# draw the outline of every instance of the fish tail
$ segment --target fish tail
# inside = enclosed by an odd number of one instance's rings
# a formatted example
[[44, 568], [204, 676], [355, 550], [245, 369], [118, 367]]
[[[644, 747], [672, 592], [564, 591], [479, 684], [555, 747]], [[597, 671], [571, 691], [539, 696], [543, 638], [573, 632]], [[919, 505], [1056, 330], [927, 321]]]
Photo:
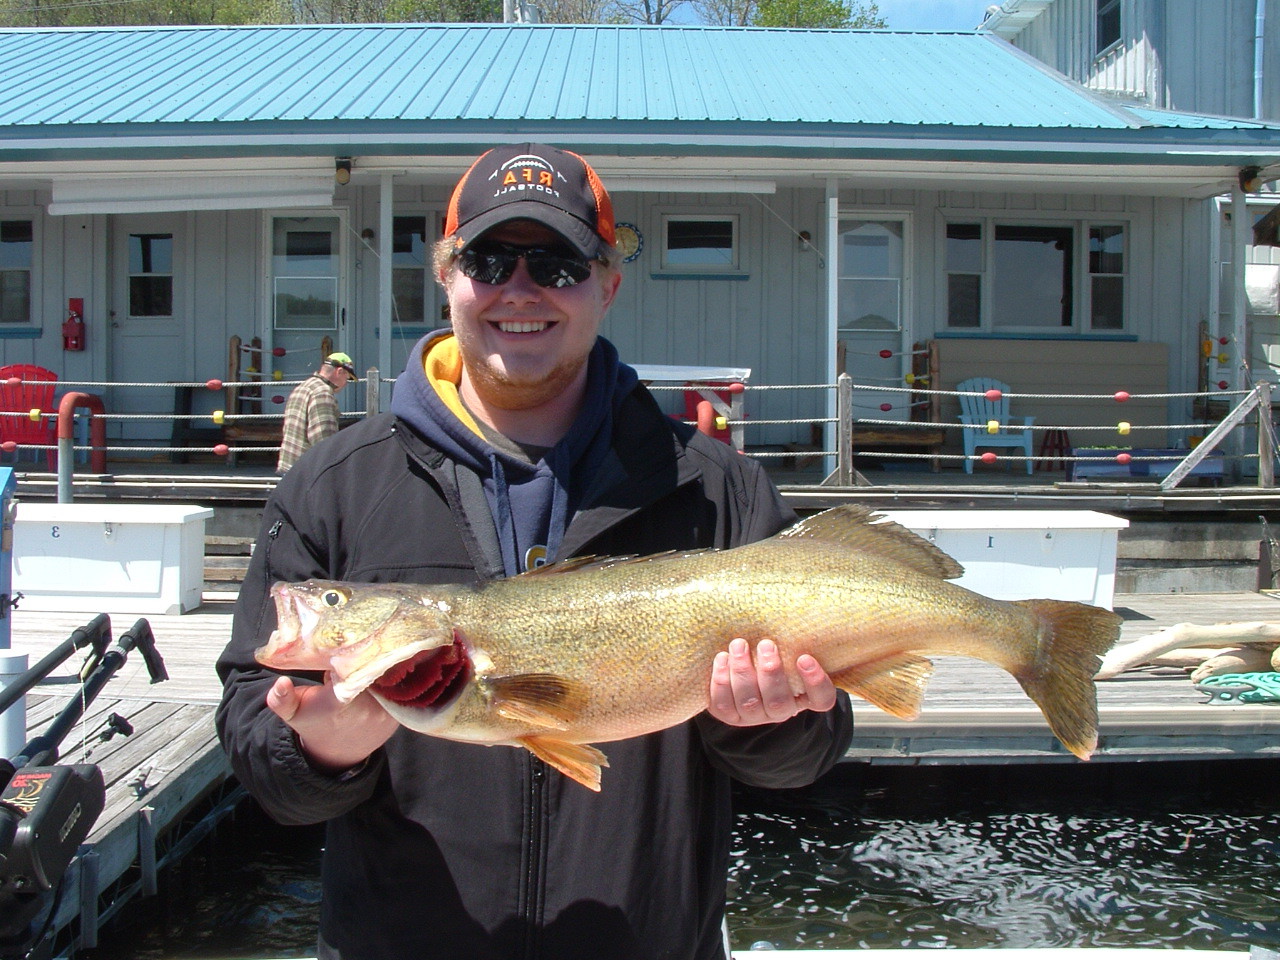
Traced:
[[1069, 751], [1086, 761], [1096, 748], [1098, 739], [1098, 717], [1094, 676], [1099, 669], [1101, 656], [1113, 646], [1118, 638], [1122, 618], [1111, 611], [1077, 602], [1038, 599], [1017, 601], [1013, 604], [1031, 613], [1039, 624], [1039, 642], [1035, 655], [1022, 671], [1014, 671], [1014, 675], [1025, 691], [1040, 708], [1053, 732]]

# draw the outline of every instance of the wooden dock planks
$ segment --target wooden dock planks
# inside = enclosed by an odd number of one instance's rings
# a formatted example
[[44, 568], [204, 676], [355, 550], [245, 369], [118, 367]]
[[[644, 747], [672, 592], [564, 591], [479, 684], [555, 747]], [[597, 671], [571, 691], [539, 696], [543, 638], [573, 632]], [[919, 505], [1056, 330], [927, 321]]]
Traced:
[[[90, 913], [113, 906], [122, 878], [133, 878], [150, 838], [143, 824], [144, 809], [155, 836], [174, 830], [200, 801], [230, 778], [230, 767], [216, 738], [212, 719], [219, 691], [212, 663], [229, 636], [230, 611], [148, 618], [171, 679], [152, 685], [139, 652], [132, 652], [125, 666], [109, 683], [60, 745], [60, 763], [93, 763], [101, 767], [107, 787], [106, 805], [86, 840], [96, 878], [93, 900], [82, 889], [83, 856], [69, 867], [53, 925], [55, 930], [71, 927], [88, 902]], [[24, 613], [20, 609], [13, 614], [12, 649], [27, 653], [32, 664], [88, 620], [88, 616]], [[79, 689], [74, 677], [83, 657], [79, 651], [26, 698], [28, 738], [43, 732]], [[127, 720], [135, 732], [101, 739], [113, 712]], [[137, 617], [112, 619], [112, 639], [133, 626]], [[94, 934], [82, 923], [73, 928], [80, 943], [92, 943]]]

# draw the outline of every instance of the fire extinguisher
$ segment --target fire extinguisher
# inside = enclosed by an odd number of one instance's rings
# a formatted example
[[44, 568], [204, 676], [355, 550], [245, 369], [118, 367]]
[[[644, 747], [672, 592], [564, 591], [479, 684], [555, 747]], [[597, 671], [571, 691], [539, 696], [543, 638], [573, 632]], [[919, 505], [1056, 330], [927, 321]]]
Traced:
[[70, 298], [69, 302], [68, 317], [62, 325], [63, 349], [67, 351], [83, 351], [85, 347], [85, 327], [83, 319], [83, 298]]

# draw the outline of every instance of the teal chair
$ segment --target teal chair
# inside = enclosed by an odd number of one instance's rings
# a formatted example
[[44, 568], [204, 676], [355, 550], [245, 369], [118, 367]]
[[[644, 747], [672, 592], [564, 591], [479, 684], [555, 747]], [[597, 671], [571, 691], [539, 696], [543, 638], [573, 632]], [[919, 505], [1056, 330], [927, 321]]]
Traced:
[[[964, 467], [966, 473], [972, 474], [976, 448], [1021, 448], [1027, 458], [1025, 462], [1027, 475], [1032, 475], [1034, 470], [1032, 447], [1033, 439], [1031, 427], [1034, 422], [1034, 416], [1015, 417], [1011, 415], [1007, 394], [1010, 388], [1000, 381], [985, 377], [974, 377], [957, 384], [958, 398], [962, 412], [959, 419], [965, 426], [962, 433], [965, 456]], [[999, 390], [1002, 396], [997, 400], [988, 399], [985, 394], [992, 389]], [[993, 420], [1000, 426], [995, 433], [989, 432], [989, 425]]]

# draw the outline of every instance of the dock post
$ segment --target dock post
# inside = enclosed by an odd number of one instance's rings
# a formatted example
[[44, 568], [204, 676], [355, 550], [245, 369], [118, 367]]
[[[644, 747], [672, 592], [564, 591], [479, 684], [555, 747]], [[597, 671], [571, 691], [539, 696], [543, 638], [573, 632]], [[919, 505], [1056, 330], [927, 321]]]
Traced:
[[853, 480], [852, 433], [852, 380], [847, 373], [841, 373], [837, 382], [837, 434], [836, 439], [837, 461], [837, 486], [850, 486]]
[[156, 846], [156, 837], [153, 819], [154, 807], [144, 806], [138, 812], [138, 844], [141, 891], [144, 897], [154, 897], [158, 891]]
[[80, 885], [79, 942], [80, 948], [95, 948], [98, 944], [99, 913], [98, 915], [99, 856], [92, 846], [84, 846], [79, 857]]
[[[18, 755], [25, 745], [27, 736], [26, 725], [26, 700], [24, 695], [0, 716], [0, 758], [6, 758]], [[11, 652], [6, 646], [0, 646], [0, 691], [26, 673], [28, 668], [28, 655]]]
[[[12, 468], [0, 467], [0, 691], [28, 670], [28, 655], [11, 652], [12, 562], [13, 532], [16, 506], [11, 498], [16, 482]], [[24, 697], [0, 714], [0, 758], [14, 757], [21, 751], [27, 740], [26, 719], [26, 701]]]
[[1259, 380], [1257, 386], [1259, 400], [1257, 408], [1258, 416], [1257, 436], [1259, 461], [1258, 468], [1258, 487], [1270, 488], [1275, 486], [1275, 462], [1276, 450], [1273, 432], [1274, 428], [1271, 397], [1272, 385], [1269, 381]]
[[365, 398], [366, 416], [371, 417], [380, 412], [381, 401], [380, 396], [381, 388], [379, 371], [377, 367], [371, 367], [366, 370], [365, 387]]

